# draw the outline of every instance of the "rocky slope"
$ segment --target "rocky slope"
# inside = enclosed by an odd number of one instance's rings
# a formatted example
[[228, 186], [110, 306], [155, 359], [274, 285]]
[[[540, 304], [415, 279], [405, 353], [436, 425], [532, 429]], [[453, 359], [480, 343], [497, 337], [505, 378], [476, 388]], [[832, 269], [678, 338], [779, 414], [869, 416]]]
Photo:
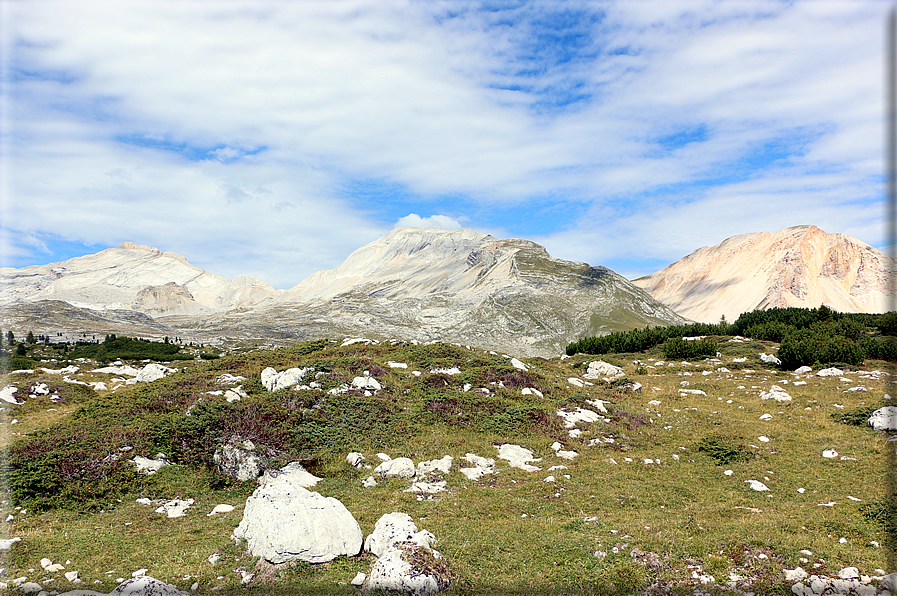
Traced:
[[[145, 334], [158, 334], [159, 328], [176, 330], [179, 334], [207, 340], [218, 337], [293, 339], [354, 335], [424, 341], [441, 340], [504, 350], [521, 355], [554, 355], [580, 336], [643, 326], [683, 322], [681, 317], [611, 270], [553, 258], [541, 246], [525, 240], [500, 240], [468, 230], [457, 231], [411, 228], [399, 229], [353, 252], [339, 268], [315, 273], [288, 291], [276, 290], [254, 278], [223, 280], [189, 264], [180, 256], [130, 244], [61, 263], [0, 272], [0, 304], [5, 304], [3, 324], [23, 325], [14, 304], [42, 305], [55, 312], [61, 301], [82, 309], [138, 312], [153, 318]], [[120, 312], [103, 320], [123, 318]], [[113, 328], [87, 331], [119, 332]]]
[[895, 265], [886, 254], [854, 238], [841, 234], [829, 234], [812, 225], [794, 227], [773, 233], [751, 233], [734, 236], [712, 247], [704, 247], [662, 270], [632, 282], [681, 315], [701, 322], [718, 322], [722, 315], [732, 322], [742, 313], [760, 308], [789, 307], [818, 307], [823, 303], [840, 312], [885, 312], [894, 293], [890, 281], [895, 272]]

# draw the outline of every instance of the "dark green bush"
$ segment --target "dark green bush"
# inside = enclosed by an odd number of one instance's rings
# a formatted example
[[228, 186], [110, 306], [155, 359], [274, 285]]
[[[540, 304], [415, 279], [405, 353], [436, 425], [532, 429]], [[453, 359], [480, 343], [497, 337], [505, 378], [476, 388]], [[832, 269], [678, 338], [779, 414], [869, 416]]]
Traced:
[[867, 426], [869, 417], [878, 409], [882, 406], [863, 406], [839, 412], [836, 412], [831, 415], [835, 421], [845, 424], [857, 426]]
[[752, 453], [746, 448], [743, 438], [739, 437], [719, 435], [714, 435], [702, 438], [698, 445], [698, 451], [705, 453], [720, 465], [724, 465], [733, 463], [746, 461], [752, 457]]
[[193, 359], [193, 357], [185, 354], [179, 354], [180, 345], [161, 342], [153, 342], [146, 340], [108, 335], [102, 343], [77, 342], [70, 355], [71, 358], [92, 358], [100, 362], [108, 362], [118, 359], [146, 359], [167, 361]]
[[874, 359], [883, 360], [891, 362], [897, 362], [897, 337], [891, 336], [869, 337], [865, 338], [862, 342], [862, 346], [866, 353], [866, 357]]
[[781, 342], [788, 333], [796, 330], [797, 328], [781, 321], [770, 321], [754, 325], [748, 328], [744, 332], [745, 336], [753, 339], [777, 342]]
[[670, 359], [689, 359], [711, 357], [716, 355], [718, 348], [716, 343], [710, 340], [685, 340], [681, 338], [668, 338], [663, 345], [663, 353], [665, 358]]
[[577, 353], [594, 354], [643, 352], [663, 343], [670, 338], [679, 338], [690, 336], [731, 335], [731, 325], [724, 323], [714, 324], [697, 323], [689, 325], [681, 325], [665, 327], [649, 327], [622, 332], [616, 332], [604, 336], [584, 338], [567, 346], [566, 353], [571, 356]]
[[809, 366], [839, 363], [850, 365], [861, 365], [865, 357], [865, 352], [862, 346], [855, 341], [841, 335], [837, 335], [836, 326], [830, 323], [821, 323], [806, 329], [800, 329], [786, 336], [781, 343], [777, 356], [781, 360], [783, 368], [792, 370], [802, 366]]

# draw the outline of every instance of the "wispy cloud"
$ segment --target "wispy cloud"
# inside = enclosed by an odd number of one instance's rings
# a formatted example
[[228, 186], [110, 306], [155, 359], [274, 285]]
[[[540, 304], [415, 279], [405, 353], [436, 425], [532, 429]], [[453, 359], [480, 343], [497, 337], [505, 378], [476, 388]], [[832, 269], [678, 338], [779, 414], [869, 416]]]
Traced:
[[560, 256], [639, 272], [735, 234], [811, 223], [879, 245], [883, 15], [889, 5], [875, 0], [710, 0], [433, 2], [354, 0], [342, 2], [74, 2], [39, 0], [4, 3], [3, 93], [8, 116], [3, 125], [2, 159], [6, 174], [3, 214], [9, 263], [42, 262], [48, 255], [25, 238], [43, 238], [54, 255], [78, 249], [59, 238], [91, 247], [131, 240], [178, 252], [221, 276], [252, 274], [286, 288], [317, 269], [334, 268], [351, 250], [420, 212], [420, 222], [502, 231], [543, 241]]

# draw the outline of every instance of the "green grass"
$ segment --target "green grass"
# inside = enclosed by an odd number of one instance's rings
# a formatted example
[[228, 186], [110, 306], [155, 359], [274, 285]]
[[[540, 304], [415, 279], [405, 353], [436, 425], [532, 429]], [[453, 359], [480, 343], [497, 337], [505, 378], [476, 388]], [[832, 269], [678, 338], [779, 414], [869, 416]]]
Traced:
[[[85, 587], [108, 591], [138, 568], [184, 589], [198, 581], [201, 593], [347, 593], [354, 573], [371, 569], [372, 556], [340, 558], [326, 565], [264, 566], [229, 539], [256, 484], [230, 481], [209, 466], [212, 450], [235, 431], [271, 447], [270, 466], [298, 459], [323, 479], [314, 490], [342, 501], [368, 535], [381, 515], [402, 510], [435, 535], [453, 576], [450, 593], [633, 593], [655, 583], [684, 591], [697, 567], [724, 585], [731, 571], [754, 578], [757, 593], [789, 593], [781, 569], [799, 564], [812, 573], [833, 573], [850, 564], [868, 574], [885, 565], [885, 553], [869, 541], [884, 542], [882, 506], [884, 436], [856, 423], [887, 391], [883, 380], [806, 377], [807, 385], [793, 386], [794, 376], [759, 362], [758, 354], [775, 346], [767, 341], [732, 345], [720, 340], [722, 360], [663, 363], [660, 346], [646, 354], [616, 354], [599, 357], [624, 368], [628, 380], [642, 383], [641, 394], [599, 380], [581, 389], [568, 384], [567, 377], [581, 377], [593, 356], [563, 360], [530, 359], [526, 374], [509, 366], [508, 358], [446, 344], [348, 345], [319, 341], [273, 351], [257, 351], [191, 364], [183, 371], [151, 384], [98, 393], [43, 374], [0, 378], [23, 389], [35, 382], [53, 382], [69, 396], [66, 406], [50, 413], [42, 397], [0, 412], [10, 433], [13, 488], [0, 515], [15, 514], [4, 534], [23, 538], [5, 557], [6, 577], [46, 581], [38, 561], [45, 556], [79, 572]], [[137, 476], [122, 464], [110, 485], [92, 496], [90, 482], [55, 498], [21, 491], [23, 454], [64, 454], [69, 460], [98, 461], [121, 443], [135, 447], [128, 457], [164, 451], [176, 462], [152, 477]], [[372, 464], [378, 451], [419, 461], [453, 455], [456, 468], [447, 476], [448, 490], [427, 501], [405, 492], [408, 481], [390, 480], [364, 490], [360, 483], [371, 471], [350, 468], [343, 459], [349, 450], [361, 450]], [[376, 396], [331, 396], [318, 392], [287, 390], [272, 394], [262, 388], [258, 375], [266, 367], [315, 366], [325, 390], [336, 387], [367, 370], [386, 388]], [[497, 473], [472, 483], [455, 470], [467, 451], [494, 458], [500, 441], [533, 448], [544, 471], [529, 474], [499, 462]], [[579, 439], [570, 438], [555, 413], [561, 407], [587, 407], [586, 398], [607, 400], [610, 422], [595, 422]], [[242, 386], [251, 396], [234, 405], [204, 394], [223, 371], [248, 377]], [[134, 500], [179, 497], [197, 500], [185, 518], [168, 519]], [[788, 404], [761, 400], [758, 393], [776, 383], [794, 397]], [[629, 555], [634, 547], [657, 556], [661, 567], [642, 566]], [[556, 457], [550, 447], [554, 440], [581, 454], [571, 462]], [[463, 371], [457, 377], [432, 375], [429, 369], [455, 365]], [[255, 582], [241, 588], [239, 569], [259, 571]], [[183, 411], [201, 397], [203, 406], [187, 425]], [[219, 502], [236, 506], [233, 513], [205, 516]], [[761, 480], [771, 491], [755, 493], [744, 481]], [[459, 391], [464, 383], [491, 389], [489, 394]], [[536, 386], [546, 397], [521, 396], [523, 386]], [[820, 457], [828, 447], [856, 461]], [[33, 474], [59, 474], [64, 466], [36, 468]], [[69, 587], [59, 573], [48, 590]], [[407, 362], [409, 369], [389, 369], [387, 360]], [[809, 563], [799, 562], [801, 548], [814, 551]], [[680, 388], [700, 389], [708, 395], [679, 394]], [[862, 384], [870, 391], [843, 393], [846, 388]], [[217, 551], [222, 558], [212, 566], [206, 559]], [[885, 366], [879, 362], [867, 362], [866, 371]], [[595, 437], [614, 439], [589, 447]], [[733, 357], [749, 357], [742, 365], [730, 362]], [[567, 465], [567, 470], [546, 471], [552, 465]], [[542, 481], [550, 472], [557, 482]]]

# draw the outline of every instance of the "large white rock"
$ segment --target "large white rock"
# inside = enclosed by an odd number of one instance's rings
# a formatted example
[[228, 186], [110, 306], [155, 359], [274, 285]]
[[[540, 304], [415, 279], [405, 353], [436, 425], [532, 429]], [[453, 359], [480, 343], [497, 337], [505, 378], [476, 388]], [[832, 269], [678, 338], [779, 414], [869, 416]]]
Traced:
[[511, 466], [527, 471], [532, 472], [541, 470], [541, 468], [531, 465], [528, 462], [534, 461], [535, 462], [541, 461], [541, 458], [535, 459], [532, 451], [518, 445], [510, 444], [507, 443], [497, 447], [499, 452], [498, 457], [507, 461]]
[[362, 550], [363, 534], [356, 520], [340, 501], [332, 497], [326, 497], [296, 485], [286, 479], [277, 479], [257, 488], [247, 500], [242, 520], [233, 533], [234, 538], [246, 540], [252, 556], [259, 556], [274, 564], [298, 561], [313, 563], [327, 562], [341, 555], [355, 556]]
[[375, 468], [373, 472], [381, 476], [386, 477], [409, 478], [414, 477], [416, 473], [416, 469], [413, 462], [410, 458], [400, 457], [382, 463]]
[[604, 419], [599, 414], [591, 410], [581, 408], [577, 407], [574, 411], [560, 410], [556, 412], [559, 417], [563, 419], [566, 428], [573, 428], [579, 423], [591, 423]]
[[591, 379], [597, 379], [603, 377], [617, 377], [624, 376], [624, 371], [619, 367], [615, 366], [600, 360], [591, 362], [590, 361], [587, 372], [583, 376], [584, 378]]
[[516, 358], [511, 358], [510, 363], [513, 367], [520, 370], [527, 371], [528, 369], [527, 365], [521, 361]]
[[149, 363], [142, 369], [141, 369], [136, 377], [137, 382], [150, 382], [161, 379], [167, 374], [174, 370], [157, 363]]
[[817, 372], [816, 375], [824, 377], [827, 376], [836, 376], [841, 377], [845, 373], [840, 369], [833, 367], [823, 369]]
[[18, 391], [17, 387], [10, 385], [6, 385], [0, 392], [0, 399], [8, 403], [16, 405], [20, 405], [25, 402], [18, 402], [14, 396], [15, 392]]
[[484, 475], [493, 473], [495, 468], [495, 460], [491, 458], [487, 458], [471, 453], [467, 453], [464, 458], [466, 462], [473, 464], [474, 467], [464, 468], [460, 468], [459, 471], [470, 480], [477, 480]]
[[389, 548], [374, 564], [361, 587], [362, 594], [369, 594], [373, 592], [407, 594], [414, 596], [431, 596], [447, 589], [450, 584], [449, 579], [436, 570], [440, 562], [432, 550], [409, 544], [403, 544]]
[[311, 367], [305, 368], [291, 368], [278, 373], [274, 368], [268, 367], [261, 372], [261, 381], [263, 385], [267, 390], [272, 392], [293, 386], [298, 385], [306, 374], [315, 370]]
[[148, 475], [152, 475], [159, 471], [164, 466], [170, 464], [166, 457], [158, 457], [155, 459], [146, 458], [141, 456], [135, 456], [130, 462], [134, 463], [138, 472]]
[[772, 354], [761, 353], [759, 356], [761, 360], [765, 363], [776, 365], [781, 365], [781, 360]]
[[761, 391], [760, 394], [761, 400], [772, 399], [780, 403], [792, 401], [792, 397], [780, 387], [773, 385], [770, 388], [769, 392]]
[[886, 406], [873, 412], [867, 422], [869, 426], [876, 430], [897, 430], [897, 406]]
[[393, 512], [382, 516], [376, 523], [374, 531], [365, 539], [364, 550], [372, 553], [379, 558], [391, 547], [399, 542], [411, 542], [422, 547], [431, 548], [436, 539], [431, 533], [425, 530], [418, 530], [412, 518], [407, 514], [399, 512]]
[[376, 378], [368, 376], [362, 376], [360, 377], [354, 377], [351, 385], [353, 389], [372, 391], [378, 391], [383, 388]]

